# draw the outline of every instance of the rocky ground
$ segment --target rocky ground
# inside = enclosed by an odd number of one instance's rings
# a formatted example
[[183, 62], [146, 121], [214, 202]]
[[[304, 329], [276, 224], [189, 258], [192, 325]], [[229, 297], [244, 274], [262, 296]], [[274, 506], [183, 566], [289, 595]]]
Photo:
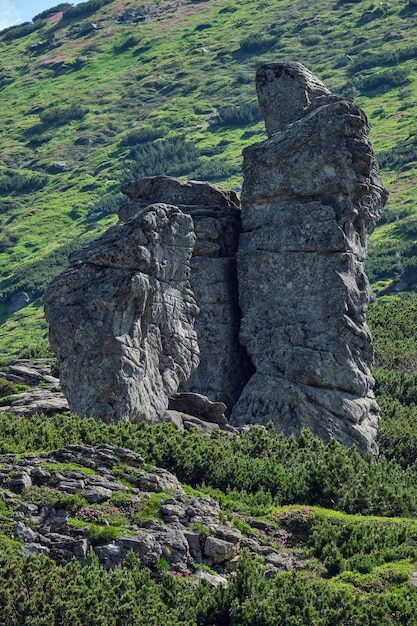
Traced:
[[[131, 550], [139, 555], [142, 563], [156, 575], [162, 569], [208, 579], [214, 584], [225, 583], [235, 570], [241, 549], [246, 548], [263, 558], [271, 575], [278, 571], [305, 567], [299, 555], [284, 546], [287, 532], [275, 524], [240, 516], [226, 515], [214, 498], [191, 494], [173, 474], [161, 468], [147, 466], [140, 455], [127, 449], [108, 445], [97, 446], [69, 445], [58, 450], [23, 456], [11, 454], [0, 455], [0, 498], [3, 502], [0, 523], [1, 531], [22, 544], [18, 548], [20, 555], [45, 554], [61, 563], [75, 558], [85, 563], [91, 550], [105, 567], [113, 567], [122, 562]], [[28, 417], [39, 412], [51, 413], [67, 410], [66, 401], [59, 389], [59, 381], [51, 373], [51, 363], [46, 360], [14, 361], [2, 378], [28, 388], [3, 400], [2, 410], [12, 411]], [[182, 428], [198, 427], [206, 435], [214, 428], [227, 428], [225, 421], [219, 417], [219, 407], [215, 408], [220, 425], [173, 410]], [[178, 398], [179, 406], [183, 406], [184, 399]], [[200, 416], [205, 413], [200, 405]]]

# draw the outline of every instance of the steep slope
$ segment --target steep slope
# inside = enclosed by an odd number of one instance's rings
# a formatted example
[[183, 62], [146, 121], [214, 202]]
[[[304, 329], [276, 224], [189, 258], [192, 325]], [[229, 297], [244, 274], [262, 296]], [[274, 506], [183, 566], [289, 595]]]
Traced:
[[399, 289], [413, 289], [415, 282], [417, 216], [413, 210], [415, 173], [414, 134], [417, 48], [413, 40], [417, 18], [416, 5], [398, 0], [383, 3], [317, 1], [310, 3], [275, 0], [269, 3], [212, 1], [208, 2], [127, 2], [123, 0], [90, 0], [75, 6], [64, 4], [35, 16], [33, 22], [0, 32], [0, 84], [2, 103], [0, 114], [1, 289], [0, 320], [0, 349], [3, 359], [19, 353], [23, 347], [35, 346], [46, 335], [40, 298], [47, 283], [64, 267], [67, 252], [100, 233], [115, 220], [121, 182], [151, 174], [166, 174], [208, 180], [239, 189], [241, 182], [241, 151], [244, 146], [266, 137], [256, 102], [253, 76], [259, 63], [287, 59], [303, 62], [332, 90], [353, 95], [371, 120], [373, 146], [380, 156], [384, 183], [390, 188], [391, 198], [384, 222], [375, 233], [368, 269], [377, 291], [396, 283]]

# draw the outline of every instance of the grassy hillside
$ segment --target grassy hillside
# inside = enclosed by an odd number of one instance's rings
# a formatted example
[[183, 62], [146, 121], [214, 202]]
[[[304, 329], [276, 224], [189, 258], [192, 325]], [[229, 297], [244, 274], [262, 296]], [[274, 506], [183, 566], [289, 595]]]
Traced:
[[[417, 92], [417, 45], [414, 37], [417, 20], [417, 5], [399, 0], [380, 2], [319, 0], [310, 3], [277, 0], [271, 2], [210, 0], [205, 2], [90, 0], [74, 7], [65, 3], [34, 17], [33, 22], [6, 29], [0, 33], [0, 206], [0, 252], [0, 351], [2, 359], [19, 354], [23, 347], [34, 346], [46, 336], [40, 298], [46, 285], [65, 265], [67, 253], [115, 222], [122, 182], [145, 175], [162, 173], [207, 180], [239, 189], [241, 182], [241, 151], [244, 146], [266, 137], [255, 100], [254, 73], [261, 63], [284, 59], [301, 61], [335, 91], [354, 95], [369, 117], [374, 148], [380, 157], [384, 181], [391, 194], [385, 217], [373, 237], [368, 269], [376, 290], [414, 290], [417, 280], [415, 181], [417, 153], [414, 145]], [[13, 314], [20, 292], [28, 292], [31, 303]]]

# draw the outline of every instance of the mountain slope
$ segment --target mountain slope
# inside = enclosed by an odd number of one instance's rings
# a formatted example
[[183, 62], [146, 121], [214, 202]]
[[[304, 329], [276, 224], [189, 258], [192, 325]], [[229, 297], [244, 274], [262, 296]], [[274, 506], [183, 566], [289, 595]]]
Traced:
[[239, 189], [241, 182], [241, 149], [266, 137], [257, 107], [253, 76], [260, 63], [286, 59], [302, 62], [332, 90], [353, 95], [369, 117], [374, 148], [380, 158], [384, 182], [392, 192], [383, 222], [374, 233], [368, 269], [376, 291], [396, 287], [405, 291], [415, 288], [417, 215], [414, 209], [416, 160], [414, 144], [417, 82], [413, 72], [417, 63], [417, 47], [414, 42], [417, 6], [399, 0], [383, 3], [317, 1], [310, 3], [276, 0], [266, 3], [211, 0], [204, 2], [130, 2], [123, 0], [90, 0], [74, 7], [65, 3], [34, 17], [33, 22], [0, 32], [0, 90], [2, 102], [0, 113], [0, 244], [1, 258], [0, 351], [3, 359], [18, 354], [24, 346], [35, 346], [46, 335], [40, 298], [46, 285], [64, 266], [68, 252], [98, 234], [115, 221], [122, 181], [159, 173], [211, 181]]

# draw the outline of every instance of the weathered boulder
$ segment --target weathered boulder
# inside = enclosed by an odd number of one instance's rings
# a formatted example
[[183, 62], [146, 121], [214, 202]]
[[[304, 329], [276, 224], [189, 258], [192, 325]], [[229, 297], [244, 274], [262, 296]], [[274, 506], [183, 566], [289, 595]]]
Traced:
[[12, 412], [18, 415], [23, 415], [29, 417], [37, 414], [52, 415], [58, 413], [67, 412], [69, 408], [68, 403], [64, 395], [58, 391], [49, 389], [39, 388], [32, 388], [21, 393], [8, 396], [7, 401], [0, 409], [1, 412]]
[[257, 74], [257, 91], [270, 138], [244, 150], [244, 180], [242, 192], [242, 231], [237, 258], [240, 306], [242, 311], [240, 339], [248, 351], [256, 370], [233, 409], [231, 423], [235, 425], [273, 422], [278, 430], [288, 434], [298, 434], [303, 427], [310, 427], [315, 434], [325, 440], [335, 438], [346, 445], [356, 444], [361, 451], [375, 450], [375, 438], [378, 421], [378, 407], [374, 399], [371, 369], [373, 358], [370, 334], [365, 321], [365, 313], [372, 294], [363, 266], [369, 236], [381, 214], [387, 195], [379, 177], [377, 166], [367, 135], [368, 129], [366, 117], [352, 99], [330, 93], [307, 69], [297, 62], [262, 65]]
[[221, 402], [212, 402], [205, 396], [198, 394], [186, 392], [174, 394], [169, 401], [169, 409], [185, 413], [220, 426], [224, 426], [228, 423], [224, 414], [227, 406]]
[[228, 414], [254, 369], [239, 341], [240, 313], [238, 303], [238, 290], [236, 272], [236, 258], [240, 229], [240, 214], [239, 201], [234, 191], [228, 191], [207, 183], [196, 181], [185, 181], [165, 176], [155, 176], [141, 179], [125, 186], [122, 190], [131, 201], [120, 209], [119, 216], [123, 222], [151, 202], [166, 202], [177, 206], [192, 217], [196, 236], [191, 262], [190, 284], [200, 311], [195, 323], [200, 355], [200, 364], [187, 381], [182, 382], [180, 390], [204, 395], [213, 401], [220, 401], [226, 404]]
[[70, 256], [71, 267], [52, 282], [45, 295], [45, 314], [49, 324], [50, 343], [60, 362], [60, 380], [71, 410], [79, 415], [114, 422], [121, 420], [158, 422], [167, 408], [169, 396], [177, 391], [179, 384], [185, 381], [198, 363], [198, 347], [193, 326], [198, 309], [189, 286], [190, 259], [195, 237], [191, 218], [176, 207], [159, 203], [144, 208], [125, 223], [120, 223], [109, 229], [101, 236]]

